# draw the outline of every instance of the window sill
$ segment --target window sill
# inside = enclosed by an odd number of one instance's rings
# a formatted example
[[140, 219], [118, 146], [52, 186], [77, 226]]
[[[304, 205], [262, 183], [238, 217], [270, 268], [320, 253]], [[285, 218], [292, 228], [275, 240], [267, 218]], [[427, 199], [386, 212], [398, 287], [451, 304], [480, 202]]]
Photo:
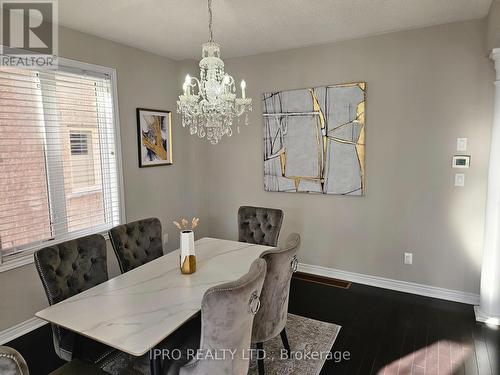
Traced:
[[75, 190], [68, 194], [69, 199], [70, 198], [75, 198], [93, 194], [97, 193], [102, 192], [102, 187], [96, 186], [91, 186], [93, 187], [79, 189]]
[[[42, 248], [47, 246], [46, 243], [45, 245], [41, 245], [29, 250], [27, 250], [15, 255], [7, 256], [7, 259], [0, 263], [0, 273], [4, 272], [28, 265], [34, 263], [34, 253], [38, 250]], [[103, 235], [106, 240], [110, 240], [107, 232], [108, 231], [99, 233], [99, 234]]]
[[8, 271], [17, 268], [30, 264], [34, 262], [34, 251], [28, 251], [21, 254], [10, 257], [13, 259], [9, 259], [0, 264], [0, 273]]

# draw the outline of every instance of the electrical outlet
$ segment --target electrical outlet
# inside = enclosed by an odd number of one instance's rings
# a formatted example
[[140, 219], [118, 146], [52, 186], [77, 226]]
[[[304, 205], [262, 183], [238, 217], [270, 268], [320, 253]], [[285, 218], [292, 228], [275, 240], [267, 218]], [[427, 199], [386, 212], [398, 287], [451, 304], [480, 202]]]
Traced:
[[413, 255], [414, 254], [410, 253], [405, 252], [404, 255], [404, 264], [411, 265], [412, 265], [413, 259]]
[[168, 243], [168, 233], [164, 233], [163, 236], [163, 244], [165, 247]]

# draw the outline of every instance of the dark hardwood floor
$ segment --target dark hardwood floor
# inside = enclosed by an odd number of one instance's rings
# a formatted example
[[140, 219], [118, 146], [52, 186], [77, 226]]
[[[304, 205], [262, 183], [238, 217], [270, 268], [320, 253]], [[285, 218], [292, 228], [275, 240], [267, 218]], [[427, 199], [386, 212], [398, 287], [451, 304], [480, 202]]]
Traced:
[[29, 367], [30, 375], [46, 375], [63, 365], [65, 362], [57, 357], [53, 347], [51, 326], [47, 324], [39, 328], [4, 345], [12, 347], [20, 352], [25, 359]]
[[[328, 360], [320, 374], [351, 375], [388, 375], [397, 374], [456, 375], [500, 375], [500, 330], [475, 322], [472, 306], [355, 284], [348, 289], [294, 279], [292, 283], [289, 309], [291, 313], [341, 325], [341, 330], [332, 351], [349, 352], [351, 359], [338, 362]], [[49, 324], [7, 344], [20, 351], [27, 360], [31, 373], [44, 375], [63, 364], [54, 354]]]
[[342, 326], [339, 336], [334, 344], [333, 351], [349, 351], [350, 360], [337, 363], [330, 361], [325, 364], [321, 374], [350, 375], [393, 374], [462, 375], [500, 375], [500, 360], [499, 356], [500, 332], [498, 328], [476, 323], [472, 306], [355, 284], [349, 289], [342, 289], [320, 284], [315, 284], [293, 279], [289, 312], [319, 320], [335, 323]]

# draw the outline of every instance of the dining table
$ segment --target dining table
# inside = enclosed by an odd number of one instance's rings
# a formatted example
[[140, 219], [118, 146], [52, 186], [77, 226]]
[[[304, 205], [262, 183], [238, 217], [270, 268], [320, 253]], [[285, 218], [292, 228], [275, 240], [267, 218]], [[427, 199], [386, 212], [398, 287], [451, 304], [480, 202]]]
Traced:
[[[62, 327], [126, 353], [139, 357], [153, 350], [172, 333], [200, 312], [203, 297], [206, 291], [216, 285], [238, 279], [248, 272], [252, 262], [272, 247], [235, 241], [206, 237], [195, 241], [196, 261], [196, 272], [191, 274], [182, 274], [180, 270], [180, 250], [175, 250], [132, 270], [112, 278], [107, 281], [42, 310], [34, 314], [39, 318]], [[157, 374], [161, 369], [161, 360], [158, 356], [150, 355], [150, 368], [152, 374]]]

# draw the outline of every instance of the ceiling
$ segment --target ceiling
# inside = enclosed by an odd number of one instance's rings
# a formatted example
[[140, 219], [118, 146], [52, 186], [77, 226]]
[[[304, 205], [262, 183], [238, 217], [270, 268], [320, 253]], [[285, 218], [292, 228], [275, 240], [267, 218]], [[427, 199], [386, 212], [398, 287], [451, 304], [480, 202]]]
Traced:
[[[288, 49], [362, 37], [383, 33], [484, 17], [488, 13], [492, 0], [245, 0], [213, 0], [215, 40], [222, 45], [223, 58], [235, 57]], [[178, 60], [190, 58], [199, 58], [202, 43], [208, 40], [207, 22], [207, 0], [59, 0], [59, 24], [78, 30]]]

